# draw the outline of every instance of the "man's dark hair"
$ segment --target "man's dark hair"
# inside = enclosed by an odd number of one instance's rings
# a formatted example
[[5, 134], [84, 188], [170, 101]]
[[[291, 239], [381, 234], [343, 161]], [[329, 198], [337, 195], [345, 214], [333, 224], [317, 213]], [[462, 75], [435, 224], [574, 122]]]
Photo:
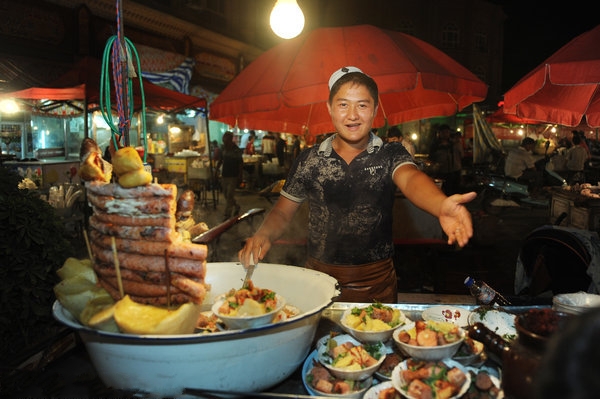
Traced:
[[393, 126], [388, 130], [387, 135], [387, 137], [398, 137], [398, 138], [402, 137], [402, 134], [400, 130], [397, 126]]

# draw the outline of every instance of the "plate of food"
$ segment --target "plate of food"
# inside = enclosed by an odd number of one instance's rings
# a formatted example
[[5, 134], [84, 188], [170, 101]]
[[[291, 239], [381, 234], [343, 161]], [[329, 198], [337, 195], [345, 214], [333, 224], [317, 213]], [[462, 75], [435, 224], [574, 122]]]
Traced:
[[460, 327], [467, 327], [469, 324], [468, 319], [471, 312], [467, 309], [459, 307], [446, 305], [440, 305], [436, 306], [433, 306], [426, 309], [422, 312], [422, 318], [426, 321], [431, 320], [441, 322], [449, 322], [457, 325]]
[[346, 310], [341, 317], [340, 321], [342, 328], [348, 332], [357, 339], [362, 342], [384, 342], [389, 341], [392, 337], [393, 331], [410, 321], [401, 310], [381, 303], [376, 302], [367, 306], [353, 307]]
[[391, 381], [384, 381], [384, 382], [374, 385], [364, 394], [363, 399], [378, 399], [381, 397], [388, 399], [402, 399], [401, 395], [394, 387]]
[[439, 361], [432, 361], [416, 360], [409, 358], [398, 365], [392, 373], [392, 384], [396, 390], [400, 392], [404, 397], [411, 399], [418, 399], [423, 397], [446, 398], [452, 399], [462, 397], [467, 391], [471, 384], [471, 374], [459, 363], [450, 359]]
[[371, 377], [361, 381], [347, 380], [336, 377], [327, 370], [318, 360], [318, 353], [315, 349], [307, 358], [303, 364], [302, 373], [302, 378], [303, 384], [308, 393], [313, 396], [322, 396], [337, 397], [347, 399], [355, 399], [362, 398], [366, 391], [372, 386], [373, 378]]
[[467, 367], [467, 370], [470, 374], [472, 383], [471, 384], [466, 392], [466, 396], [470, 398], [487, 398], [504, 399], [504, 393], [501, 387], [501, 383], [497, 371], [486, 367], [477, 368], [471, 367]]
[[375, 373], [375, 376], [381, 381], [386, 381], [391, 379], [391, 375], [393, 370], [398, 364], [404, 360], [403, 356], [397, 353], [392, 351], [391, 353], [387, 353], [386, 357], [379, 368]]
[[346, 380], [363, 380], [371, 377], [380, 367], [386, 357], [386, 350], [384, 345], [380, 342], [363, 344], [350, 335], [345, 334], [331, 337], [323, 342], [317, 349], [319, 362], [328, 369], [331, 374], [338, 378]]
[[285, 299], [280, 295], [269, 289], [255, 287], [250, 280], [249, 286], [239, 290], [233, 289], [226, 293], [217, 297], [211, 309], [214, 315], [218, 318], [230, 329], [241, 329], [257, 327], [268, 324], [280, 321], [281, 316], [281, 312], [286, 304]]
[[515, 340], [517, 332], [515, 325], [515, 314], [503, 310], [486, 307], [480, 307], [473, 310], [469, 316], [469, 325], [473, 325], [477, 323], [481, 323], [491, 331], [502, 337], [506, 341], [510, 343]]

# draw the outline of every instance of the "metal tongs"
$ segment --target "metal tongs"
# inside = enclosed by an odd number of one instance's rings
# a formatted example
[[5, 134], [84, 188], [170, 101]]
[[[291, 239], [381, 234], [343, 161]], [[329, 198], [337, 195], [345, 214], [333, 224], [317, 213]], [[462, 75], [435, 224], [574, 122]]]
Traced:
[[[254, 262], [253, 255], [251, 252], [250, 259], [250, 264], [247, 269], [245, 277], [243, 281], [242, 288], [247, 287], [251, 279], [258, 262]], [[259, 248], [259, 252], [258, 256], [260, 256], [262, 248]]]

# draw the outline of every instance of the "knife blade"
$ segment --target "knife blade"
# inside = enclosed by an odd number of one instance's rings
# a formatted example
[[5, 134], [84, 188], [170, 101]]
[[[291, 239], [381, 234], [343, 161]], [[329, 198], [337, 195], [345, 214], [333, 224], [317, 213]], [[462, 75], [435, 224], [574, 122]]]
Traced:
[[[251, 279], [258, 262], [254, 262], [253, 255], [252, 253], [250, 256], [250, 264], [247, 269], [245, 277], [243, 281], [242, 288], [246, 287]], [[261, 248], [259, 248], [259, 257], [261, 253]]]

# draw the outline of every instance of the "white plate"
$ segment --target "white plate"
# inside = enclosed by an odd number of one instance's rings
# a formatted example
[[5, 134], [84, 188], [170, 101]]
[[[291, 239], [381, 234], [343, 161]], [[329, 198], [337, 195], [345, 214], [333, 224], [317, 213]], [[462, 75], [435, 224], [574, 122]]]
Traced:
[[[410, 399], [414, 399], [415, 398], [409, 395], [406, 389], [407, 385], [401, 376], [401, 370], [408, 370], [407, 359], [398, 365], [392, 372], [392, 383], [396, 390], [400, 392], [403, 396]], [[447, 359], [442, 362], [450, 369], [456, 367], [460, 369], [466, 375], [466, 379], [457, 395], [453, 396], [448, 399], [453, 399], [462, 397], [467, 391], [471, 383], [471, 378], [470, 374], [466, 368], [459, 363], [451, 359]]]
[[314, 366], [314, 362], [318, 360], [318, 354], [316, 350], [313, 350], [306, 359], [303, 365], [302, 372], [302, 381], [305, 388], [308, 393], [312, 396], [320, 396], [337, 397], [347, 399], [357, 399], [363, 397], [365, 392], [375, 381], [372, 377], [362, 382], [365, 386], [365, 388], [361, 390], [348, 395], [332, 394], [328, 394], [314, 389], [306, 379], [307, 376], [310, 372]]
[[[384, 390], [389, 388], [393, 388], [393, 385], [391, 381], [386, 381], [379, 384], [373, 386], [367, 391], [363, 397], [363, 399], [378, 399], [379, 393]], [[397, 396], [400, 398], [401, 396], [399, 392]]]
[[497, 334], [510, 343], [516, 338], [515, 315], [508, 312], [496, 309], [479, 308], [472, 311], [469, 317], [469, 325], [473, 325], [479, 321], [491, 331]]
[[422, 312], [422, 318], [427, 321], [430, 320], [440, 322], [449, 322], [457, 325], [460, 327], [467, 327], [469, 323], [468, 319], [471, 312], [467, 309], [459, 307], [444, 305], [437, 306], [433, 306], [426, 309]]
[[480, 371], [486, 372], [490, 377], [495, 387], [500, 389], [500, 390], [496, 399], [504, 399], [504, 393], [501, 387], [501, 381], [500, 381], [498, 369], [484, 366], [480, 368], [470, 367], [466, 367], [467, 371], [471, 371], [475, 373], [475, 375]]

